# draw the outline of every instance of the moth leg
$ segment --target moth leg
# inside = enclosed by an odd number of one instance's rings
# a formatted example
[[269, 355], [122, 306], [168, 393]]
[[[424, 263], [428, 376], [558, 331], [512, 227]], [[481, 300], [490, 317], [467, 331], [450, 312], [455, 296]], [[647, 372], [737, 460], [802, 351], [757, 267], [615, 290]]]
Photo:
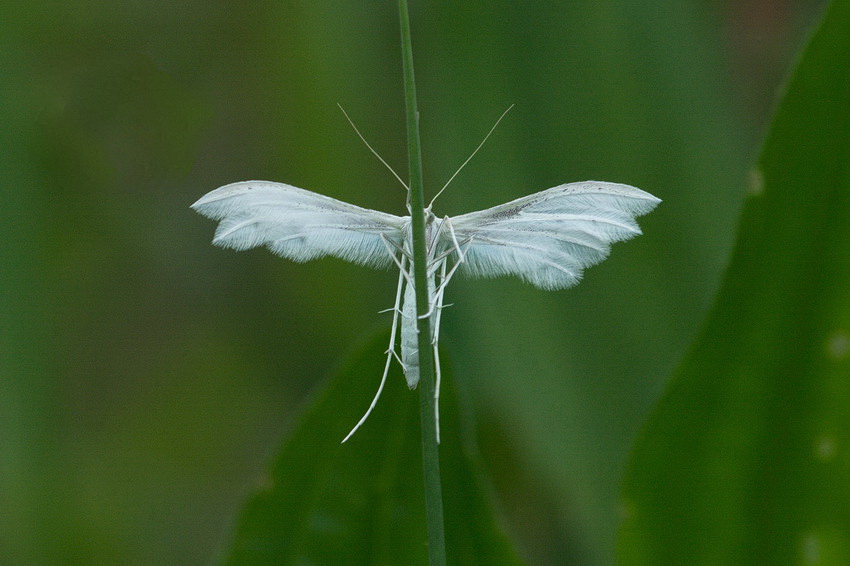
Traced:
[[[405, 270], [400, 268], [400, 272], [395, 303], [393, 320], [391, 328], [391, 335], [387, 354], [387, 358], [378, 390], [366, 412], [352, 429], [345, 437], [341, 443], [345, 443], [360, 427], [367, 419], [376, 405], [385, 385], [391, 363], [394, 356], [401, 364], [401, 360], [395, 350], [395, 343], [400, 312], [400, 304]], [[403, 257], [399, 265], [403, 265]], [[394, 255], [393, 256], [394, 260], [398, 262]]]
[[[459, 257], [457, 264], [464, 262], [465, 250], [461, 249], [461, 245], [458, 241], [457, 237], [450, 219], [448, 216], [444, 218], [443, 224], [448, 226], [449, 231], [451, 238]], [[471, 236], [466, 242], [467, 248], [472, 239]]]
[[433, 352], [435, 364], [435, 386], [434, 395], [435, 417], [435, 423], [437, 443], [440, 444], [440, 429], [439, 404], [441, 381], [441, 370], [438, 345], [441, 316], [443, 304], [443, 292], [446, 275], [446, 260], [443, 259], [440, 266], [441, 289], [435, 296], [436, 310], [434, 320]]
[[409, 260], [413, 259], [412, 258], [410, 253], [397, 243], [395, 241], [387, 239], [386, 235], [380, 232], [379, 236], [381, 237], [382, 241], [390, 256], [395, 260], [395, 253], [390, 247], [394, 248], [398, 253], [404, 256]]
[[437, 245], [439, 241], [439, 238], [442, 233], [444, 229], [444, 222], [441, 222], [433, 234], [427, 248], [428, 255], [431, 256]]
[[[447, 274], [443, 271], [440, 280], [440, 285], [436, 288], [436, 293], [442, 292], [447, 284], [464, 260], [466, 252], [471, 244], [473, 239], [471, 236], [467, 238], [462, 242], [458, 241], [449, 217], [445, 217], [443, 223], [441, 223], [440, 230], [444, 226], [448, 226], [452, 241], [454, 245], [454, 249], [447, 250], [438, 255], [434, 260], [435, 265], [445, 261], [451, 254], [457, 252], [458, 256], [458, 260], [454, 262], [452, 267]], [[428, 314], [430, 317], [431, 311]], [[442, 266], [444, 269], [444, 262]]]
[[[432, 261], [435, 263], [447, 258], [457, 251], [453, 247], [437, 255]], [[465, 250], [472, 241], [472, 237], [471, 236], [458, 243], [459, 249]]]
[[433, 346], [433, 352], [435, 364], [435, 388], [434, 397], [435, 417], [436, 439], [439, 445], [441, 440], [440, 423], [439, 402], [440, 396], [441, 374], [440, 361], [439, 357], [438, 344], [435, 342]]
[[441, 257], [443, 272], [440, 279], [440, 283], [435, 290], [435, 294], [440, 295], [440, 304], [442, 309], [442, 295], [447, 285], [452, 277], [460, 266], [463, 260], [465, 254], [472, 242], [471, 236], [462, 243], [457, 243], [459, 252], [460, 259], [454, 263], [451, 269], [446, 274], [445, 269], [445, 260], [452, 251], [445, 252]]
[[[412, 263], [412, 258], [409, 253], [395, 243], [387, 239], [385, 235], [382, 232], [380, 235], [382, 242], [391, 258], [399, 269], [401, 273], [407, 280], [408, 284], [410, 284], [412, 280], [411, 275], [408, 273], [403, 261], [407, 258], [407, 261]], [[398, 258], [390, 245], [400, 252]]]

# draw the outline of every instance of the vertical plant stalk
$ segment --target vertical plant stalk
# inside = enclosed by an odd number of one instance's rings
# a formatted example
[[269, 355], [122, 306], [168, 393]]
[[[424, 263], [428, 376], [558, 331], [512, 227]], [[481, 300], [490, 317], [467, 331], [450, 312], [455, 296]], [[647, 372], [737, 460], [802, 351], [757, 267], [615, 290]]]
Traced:
[[416, 302], [420, 374], [420, 413], [429, 561], [430, 566], [444, 566], [446, 562], [442, 496], [436, 426], [435, 387], [435, 364], [431, 339], [431, 318], [422, 316], [430, 310], [428, 291], [423, 181], [418, 112], [415, 87], [411, 39], [407, 0], [399, 0], [399, 5], [408, 145], [410, 202], [413, 254], [413, 274]]

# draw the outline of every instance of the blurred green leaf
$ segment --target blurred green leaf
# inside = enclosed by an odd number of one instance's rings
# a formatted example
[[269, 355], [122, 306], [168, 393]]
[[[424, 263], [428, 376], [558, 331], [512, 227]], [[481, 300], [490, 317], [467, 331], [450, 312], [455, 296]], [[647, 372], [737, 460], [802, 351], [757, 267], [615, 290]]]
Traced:
[[706, 327], [647, 426], [633, 456], [624, 491], [624, 519], [618, 552], [623, 564], [850, 564], [850, 257], [850, 3], [836, 2], [829, 10], [798, 65], [767, 137], [743, 214], [737, 246], [719, 298]]
[[[399, 565], [427, 564], [427, 560], [418, 399], [418, 391], [410, 392], [395, 363], [382, 397], [366, 424], [345, 444], [339, 443], [368, 405], [382, 371], [387, 336], [383, 334], [358, 353], [317, 398], [280, 451], [263, 488], [250, 498], [241, 516], [227, 564], [376, 564]], [[480, 472], [463, 439], [468, 437], [462, 426], [450, 372], [444, 367], [441, 405], [442, 423], [441, 466], [449, 563], [456, 564], [514, 565], [519, 563], [506, 538], [498, 526], [481, 485]]]
[[[221, 542], [243, 501], [245, 482], [258, 475], [289, 424], [292, 410], [362, 330], [375, 326], [395, 287], [394, 276], [329, 259], [296, 266], [262, 250], [238, 254], [210, 246], [213, 227], [186, 206], [206, 192], [229, 181], [257, 178], [283, 181], [366, 207], [404, 214], [404, 192], [364, 147], [335, 105], [340, 101], [381, 155], [403, 174], [405, 145], [397, 15], [392, 2], [382, 11], [351, 0], [249, 3], [186, 1], [177, 3], [38, 1], [0, 3], [0, 115], [2, 148], [0, 335], [0, 564], [201, 564]], [[775, 82], [820, 0], [791, 0], [753, 11], [750, 3], [700, 1], [523, 3], [502, 1], [413, 3], [427, 189], [436, 193], [509, 103], [517, 106], [435, 205], [435, 213], [454, 215], [494, 205], [566, 181], [594, 178], [633, 184], [664, 198], [664, 205], [641, 222], [646, 235], [619, 247], [574, 290], [547, 294], [513, 279], [452, 282], [443, 327], [445, 346], [490, 440], [483, 452], [501, 504], [531, 563], [605, 565], [613, 561], [619, 485], [632, 438], [709, 307], [733, 243], [743, 181]]]

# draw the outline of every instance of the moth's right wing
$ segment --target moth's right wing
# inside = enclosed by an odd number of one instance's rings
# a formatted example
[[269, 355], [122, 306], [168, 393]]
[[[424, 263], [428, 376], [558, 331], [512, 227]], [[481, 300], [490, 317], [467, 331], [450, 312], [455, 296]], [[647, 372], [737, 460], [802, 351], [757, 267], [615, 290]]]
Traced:
[[401, 246], [405, 227], [410, 219], [355, 206], [326, 196], [285, 184], [265, 181], [245, 181], [226, 185], [208, 193], [192, 205], [193, 209], [206, 217], [220, 221], [213, 240], [215, 245], [242, 250], [263, 245], [278, 255], [301, 262], [329, 255], [356, 263], [378, 267], [389, 265], [392, 261], [384, 240]]
[[646, 192], [627, 185], [593, 181], [560, 185], [498, 206], [448, 219], [451, 228], [442, 230], [441, 247], [447, 249], [461, 247], [464, 257], [459, 270], [473, 276], [490, 277], [505, 275], [515, 275], [543, 289], [567, 288], [579, 282], [584, 269], [606, 259], [612, 243], [629, 239], [641, 233], [635, 218], [652, 210], [661, 200]]

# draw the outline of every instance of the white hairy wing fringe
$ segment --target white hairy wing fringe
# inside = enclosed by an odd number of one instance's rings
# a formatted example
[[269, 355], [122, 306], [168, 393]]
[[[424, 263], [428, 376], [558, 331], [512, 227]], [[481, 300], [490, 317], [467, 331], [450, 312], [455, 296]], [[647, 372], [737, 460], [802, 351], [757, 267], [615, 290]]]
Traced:
[[[629, 239], [642, 233], [634, 218], [652, 210], [661, 200], [641, 190], [627, 185], [588, 181], [562, 185], [491, 208], [450, 219], [455, 237], [460, 242], [468, 241], [460, 271], [472, 276], [485, 277], [513, 275], [544, 289], [567, 288], [579, 282], [584, 269], [606, 259], [612, 243]], [[455, 246], [447, 229], [442, 236], [442, 246], [447, 249]]]
[[381, 237], [400, 245], [404, 228], [408, 219], [360, 207], [286, 184], [263, 181], [246, 181], [226, 185], [208, 193], [191, 206], [196, 211], [214, 220], [220, 220], [213, 242], [219, 246], [241, 250], [263, 245], [278, 255], [301, 262], [329, 255], [356, 263], [378, 267], [390, 265], [391, 258]]

